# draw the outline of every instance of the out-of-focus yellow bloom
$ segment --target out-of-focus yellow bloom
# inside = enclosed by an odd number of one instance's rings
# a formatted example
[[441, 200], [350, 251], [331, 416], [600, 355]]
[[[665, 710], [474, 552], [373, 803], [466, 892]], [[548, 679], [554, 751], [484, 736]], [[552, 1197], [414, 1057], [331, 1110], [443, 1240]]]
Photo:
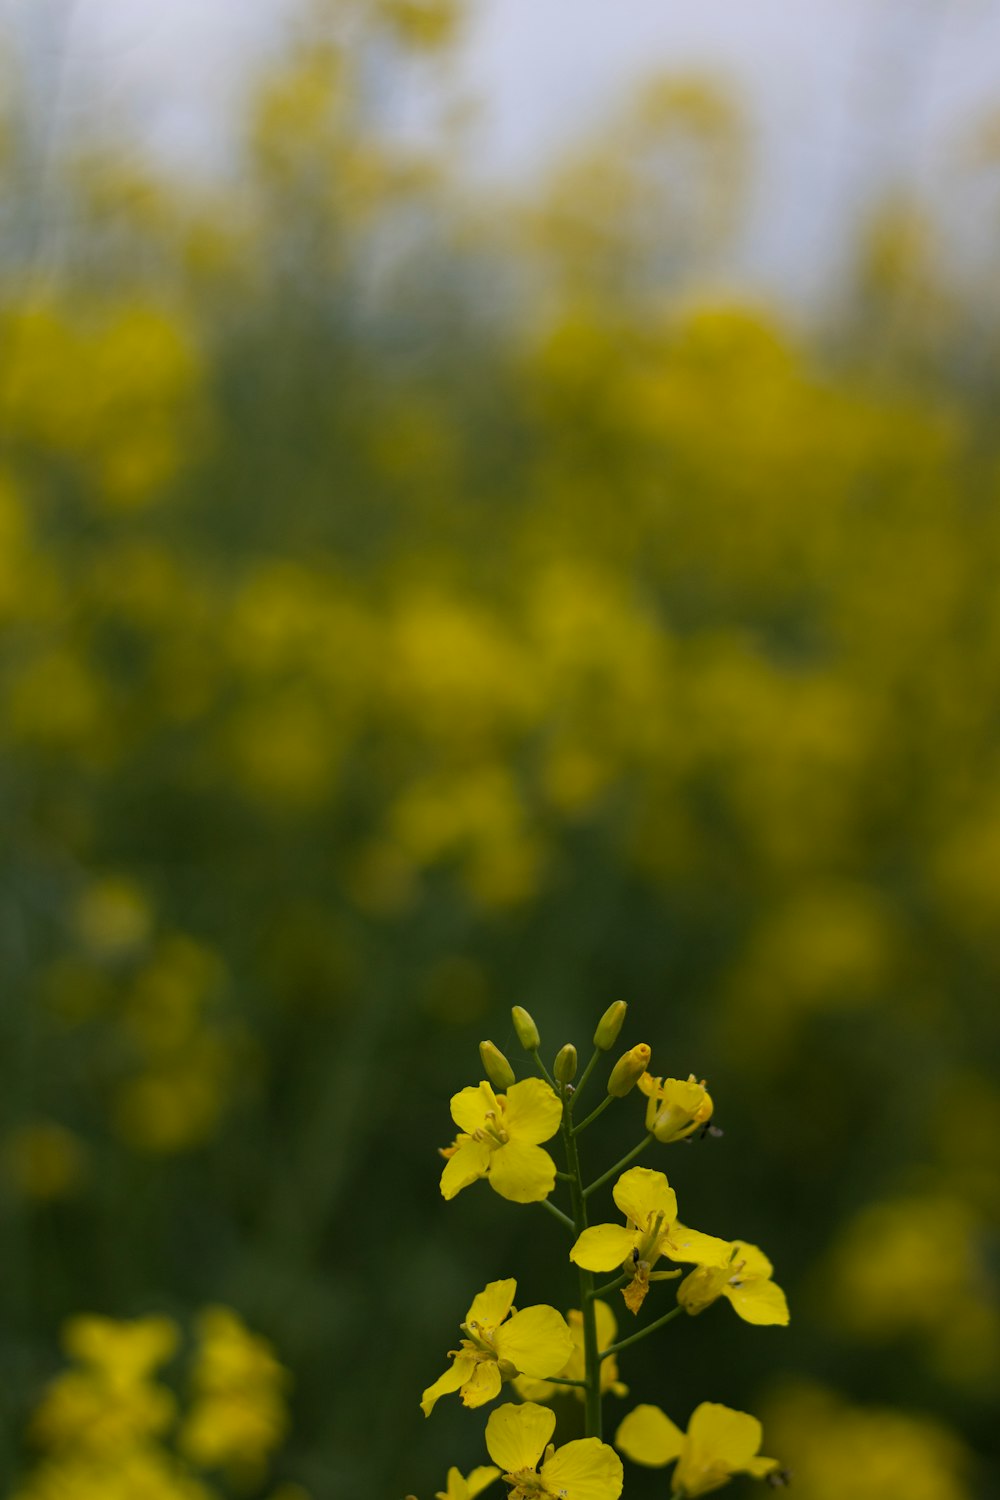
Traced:
[[120, 877], [106, 877], [89, 884], [79, 897], [74, 914], [76, 928], [83, 943], [93, 952], [102, 957], [117, 957], [140, 948], [149, 936], [152, 923], [152, 914], [148, 900], [136, 884]]
[[499, 1467], [510, 1488], [509, 1500], [617, 1500], [622, 1491], [623, 1475], [621, 1461], [611, 1448], [596, 1438], [587, 1438], [570, 1442], [557, 1450], [549, 1443], [557, 1421], [552, 1409], [528, 1402], [521, 1405], [503, 1405], [492, 1412], [486, 1426], [486, 1445], [491, 1458]]
[[101, 1317], [87, 1315], [71, 1319], [64, 1328], [63, 1341], [67, 1353], [78, 1364], [53, 1379], [31, 1423], [33, 1434], [42, 1445], [50, 1449], [74, 1448], [90, 1453], [108, 1454], [158, 1436], [172, 1424], [176, 1405], [170, 1391], [152, 1382], [152, 1372], [171, 1357], [178, 1343], [178, 1328], [167, 1318], [152, 1317], [121, 1323]]
[[621, 1175], [613, 1190], [614, 1201], [626, 1216], [625, 1226], [606, 1224], [585, 1229], [570, 1251], [570, 1260], [590, 1271], [610, 1271], [621, 1267], [632, 1279], [622, 1291], [629, 1310], [636, 1314], [647, 1294], [651, 1269], [660, 1257], [705, 1266], [728, 1267], [733, 1249], [730, 1243], [685, 1227], [677, 1221], [676, 1197], [663, 1173], [636, 1167]]
[[773, 1268], [769, 1260], [757, 1247], [741, 1241], [733, 1241], [732, 1258], [726, 1267], [699, 1267], [682, 1281], [677, 1292], [678, 1301], [689, 1314], [697, 1315], [721, 1296], [727, 1298], [742, 1319], [756, 1325], [788, 1325], [789, 1315], [785, 1293], [771, 1279]]
[[181, 1427], [178, 1442], [183, 1454], [204, 1468], [225, 1468], [238, 1478], [253, 1480], [262, 1473], [266, 1459], [280, 1446], [288, 1427], [286, 1400], [289, 1377], [267, 1340], [249, 1331], [234, 1311], [217, 1305], [201, 1312], [196, 1324], [200, 1347], [192, 1374], [192, 1404]]
[[154, 1447], [130, 1447], [125, 1445], [103, 1454], [79, 1453], [56, 1457], [40, 1465], [14, 1493], [13, 1500], [141, 1500], [209, 1500], [218, 1500], [217, 1492], [196, 1478], [169, 1453]]
[[672, 1479], [672, 1494], [687, 1500], [717, 1490], [736, 1474], [745, 1472], [755, 1477], [764, 1477], [778, 1469], [778, 1461], [758, 1455], [762, 1434], [761, 1423], [754, 1417], [719, 1404], [706, 1402], [699, 1405], [692, 1414], [686, 1435], [657, 1406], [639, 1405], [621, 1423], [615, 1437], [616, 1446], [632, 1461], [649, 1467], [661, 1467], [677, 1460]]
[[490, 1484], [498, 1477], [500, 1471], [494, 1466], [482, 1466], [474, 1469], [464, 1478], [458, 1468], [453, 1466], [448, 1471], [445, 1491], [436, 1493], [436, 1500], [474, 1500]]
[[462, 1090], [451, 1099], [451, 1114], [461, 1133], [453, 1145], [441, 1153], [448, 1158], [440, 1182], [442, 1195], [448, 1200], [479, 1178], [486, 1177], [494, 1191], [514, 1202], [535, 1202], [546, 1198], [555, 1186], [555, 1163], [540, 1146], [558, 1131], [562, 1117], [562, 1103], [544, 1080], [529, 1079], [513, 1084], [506, 1094], [496, 1095], [488, 1082]]
[[424, 1392], [420, 1403], [425, 1416], [429, 1415], [440, 1396], [460, 1390], [465, 1406], [478, 1407], [493, 1399], [500, 1391], [503, 1379], [522, 1374], [541, 1378], [557, 1374], [571, 1356], [573, 1341], [564, 1318], [548, 1305], [537, 1305], [511, 1312], [517, 1281], [508, 1279], [492, 1282], [476, 1296], [461, 1327], [466, 1335], [457, 1351], [452, 1351], [453, 1366]]
[[[565, 1366], [555, 1373], [566, 1379], [584, 1381], [586, 1372], [582, 1313], [577, 1309], [570, 1309], [567, 1320], [573, 1343], [573, 1350]], [[549, 1402], [559, 1393], [570, 1394], [582, 1402], [585, 1398], [585, 1392], [577, 1387], [565, 1387], [546, 1381], [521, 1376], [512, 1383], [522, 1399], [539, 1402]], [[594, 1304], [598, 1349], [605, 1349], [615, 1342], [617, 1332], [617, 1321], [610, 1306], [602, 1300], [596, 1299]], [[629, 1389], [620, 1381], [616, 1355], [612, 1355], [600, 1363], [600, 1386], [602, 1393], [610, 1393], [620, 1397], [627, 1395]]]
[[699, 1084], [692, 1073], [686, 1081], [669, 1078], [663, 1079], [654, 1077], [647, 1072], [638, 1079], [638, 1087], [647, 1096], [646, 1127], [660, 1143], [668, 1143], [686, 1138], [710, 1120], [713, 1112], [713, 1102], [706, 1089], [704, 1080]]
[[26, 1197], [40, 1201], [54, 1201], [71, 1195], [79, 1189], [86, 1176], [86, 1151], [78, 1137], [60, 1125], [48, 1120], [23, 1125], [9, 1134], [2, 1145], [2, 1159], [6, 1175], [18, 1191]]

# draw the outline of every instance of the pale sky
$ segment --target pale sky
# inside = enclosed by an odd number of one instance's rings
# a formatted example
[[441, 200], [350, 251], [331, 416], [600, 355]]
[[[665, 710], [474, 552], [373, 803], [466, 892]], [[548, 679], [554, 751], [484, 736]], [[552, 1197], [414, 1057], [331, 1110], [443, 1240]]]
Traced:
[[[759, 182], [748, 252], [773, 284], [808, 294], [811, 265], [826, 266], [846, 220], [880, 186], [908, 180], [932, 195], [947, 191], [959, 139], [977, 114], [1000, 107], [1000, 0], [477, 0], [461, 57], [462, 78], [482, 106], [472, 159], [476, 176], [517, 179], [538, 170], [565, 143], [580, 135], [651, 71], [697, 69], [729, 82], [747, 110]], [[61, 129], [128, 120], [137, 135], [186, 167], [216, 169], [227, 160], [230, 124], [249, 68], [280, 52], [297, 0], [0, 0], [0, 19], [7, 34], [31, 35], [33, 64], [47, 88], [58, 77]]]

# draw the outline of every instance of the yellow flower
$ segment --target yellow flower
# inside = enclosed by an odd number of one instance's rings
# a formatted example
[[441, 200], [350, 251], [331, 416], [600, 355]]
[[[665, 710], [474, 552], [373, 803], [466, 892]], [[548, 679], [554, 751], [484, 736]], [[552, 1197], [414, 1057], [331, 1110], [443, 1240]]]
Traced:
[[445, 1491], [436, 1493], [436, 1500], [474, 1500], [498, 1476], [499, 1470], [494, 1466], [484, 1466], [473, 1469], [465, 1479], [457, 1468], [453, 1466], [448, 1471]]
[[[567, 1379], [584, 1380], [586, 1372], [582, 1313], [577, 1309], [571, 1309], [568, 1314], [568, 1324], [573, 1342], [573, 1350], [565, 1366], [556, 1373]], [[559, 1386], [545, 1380], [521, 1376], [513, 1382], [515, 1389], [524, 1400], [549, 1402], [557, 1393], [564, 1391], [583, 1402], [584, 1390], [577, 1388]], [[603, 1350], [614, 1343], [617, 1333], [617, 1321], [610, 1306], [602, 1300], [594, 1300], [598, 1348]], [[600, 1363], [600, 1384], [602, 1393], [609, 1392], [621, 1398], [628, 1394], [628, 1389], [618, 1378], [617, 1358], [612, 1355]]]
[[789, 1313], [784, 1291], [770, 1280], [774, 1267], [757, 1247], [741, 1241], [733, 1241], [731, 1261], [724, 1267], [701, 1265], [686, 1277], [677, 1290], [678, 1302], [692, 1315], [698, 1314], [721, 1296], [726, 1297], [743, 1320], [756, 1325], [788, 1325]]
[[555, 1186], [555, 1163], [539, 1144], [556, 1134], [562, 1119], [562, 1104], [550, 1086], [540, 1079], [529, 1079], [513, 1084], [505, 1094], [496, 1095], [488, 1081], [462, 1090], [451, 1098], [451, 1114], [461, 1132], [452, 1146], [441, 1152], [447, 1159], [440, 1183], [442, 1195], [448, 1200], [480, 1177], [487, 1177], [494, 1190], [511, 1201], [526, 1203], [544, 1200]]
[[636, 1314], [648, 1291], [651, 1268], [660, 1257], [705, 1266], [728, 1267], [732, 1252], [732, 1244], [678, 1224], [676, 1197], [663, 1173], [634, 1167], [620, 1177], [613, 1190], [614, 1201], [626, 1216], [626, 1226], [606, 1224], [588, 1228], [579, 1236], [570, 1253], [570, 1259], [588, 1271], [608, 1271], [621, 1267], [632, 1277], [623, 1291], [624, 1302]]
[[183, 1455], [202, 1468], [226, 1467], [235, 1477], [253, 1479], [263, 1474], [267, 1458], [281, 1444], [288, 1427], [286, 1396], [289, 1378], [266, 1339], [250, 1331], [232, 1309], [212, 1305], [201, 1312], [196, 1323], [200, 1345], [192, 1376], [193, 1400], [178, 1437]]
[[710, 1120], [714, 1106], [703, 1081], [699, 1084], [692, 1073], [686, 1081], [670, 1078], [660, 1079], [646, 1072], [638, 1079], [638, 1086], [648, 1099], [645, 1124], [647, 1129], [663, 1144], [686, 1138]]
[[623, 1471], [620, 1459], [609, 1446], [592, 1437], [570, 1442], [557, 1450], [549, 1443], [557, 1420], [552, 1409], [528, 1402], [520, 1405], [505, 1404], [492, 1412], [486, 1426], [486, 1446], [491, 1457], [499, 1467], [510, 1490], [508, 1500], [617, 1500], [623, 1485]]
[[756, 1455], [762, 1438], [761, 1423], [752, 1416], [712, 1402], [699, 1404], [692, 1415], [686, 1436], [657, 1406], [639, 1405], [621, 1423], [615, 1437], [616, 1446], [633, 1462], [652, 1467], [660, 1467], [678, 1460], [672, 1479], [672, 1495], [689, 1500], [722, 1487], [735, 1473], [746, 1472], [755, 1477], [763, 1477], [778, 1468], [778, 1461]]
[[421, 1407], [427, 1417], [440, 1396], [460, 1389], [465, 1406], [479, 1407], [498, 1395], [504, 1378], [512, 1378], [519, 1373], [542, 1378], [557, 1374], [570, 1357], [574, 1345], [566, 1322], [554, 1308], [540, 1304], [511, 1313], [517, 1281], [508, 1279], [490, 1283], [474, 1300], [461, 1327], [467, 1335], [458, 1351], [452, 1351], [453, 1364], [450, 1369], [422, 1394]]

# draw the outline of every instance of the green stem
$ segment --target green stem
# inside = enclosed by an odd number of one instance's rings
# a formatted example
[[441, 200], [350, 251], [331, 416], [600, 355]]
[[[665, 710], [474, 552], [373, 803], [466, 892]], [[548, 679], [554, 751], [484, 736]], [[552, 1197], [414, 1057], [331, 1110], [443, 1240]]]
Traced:
[[557, 1092], [559, 1092], [554, 1080], [544, 1064], [537, 1049], [531, 1055], [536, 1065], [546, 1082]]
[[539, 1202], [546, 1209], [575, 1235], [578, 1233], [574, 1219], [567, 1215], [548, 1199], [543, 1199]]
[[600, 1357], [602, 1361], [606, 1358], [619, 1352], [644, 1338], [653, 1332], [664, 1326], [682, 1313], [684, 1309], [680, 1304], [665, 1315], [626, 1338], [613, 1344], [601, 1352]]
[[586, 1388], [586, 1381], [556, 1376], [545, 1377], [549, 1383], [570, 1387]]
[[574, 1135], [577, 1135], [589, 1126], [613, 1102], [613, 1096], [608, 1095], [584, 1120], [574, 1127]]
[[643, 1140], [617, 1163], [583, 1191], [584, 1198], [588, 1197], [616, 1175], [642, 1152], [654, 1139], [653, 1134], [648, 1134]]
[[594, 1051], [583, 1072], [576, 1087], [575, 1092], [574, 1104], [582, 1092], [598, 1061], [603, 1054], [601, 1049], [595, 1047]]
[[631, 1278], [623, 1273], [622, 1275], [592, 1290], [590, 1295], [594, 1298], [599, 1298], [619, 1288], [627, 1283]]
[[[579, 1271], [580, 1303], [583, 1328], [585, 1378], [585, 1436], [602, 1438], [601, 1387], [600, 1382], [601, 1370], [593, 1295], [593, 1274], [581, 1267]], [[577, 1146], [572, 1127], [572, 1096], [564, 1099], [562, 1130], [567, 1166], [574, 1180], [571, 1186], [572, 1205], [576, 1231], [579, 1236], [587, 1227], [587, 1213]]]

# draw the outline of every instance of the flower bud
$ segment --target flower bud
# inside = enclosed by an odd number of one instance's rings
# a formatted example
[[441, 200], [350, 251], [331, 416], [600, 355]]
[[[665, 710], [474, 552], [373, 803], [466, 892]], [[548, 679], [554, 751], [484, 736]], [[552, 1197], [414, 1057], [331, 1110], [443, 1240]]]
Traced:
[[503, 1092], [515, 1083], [516, 1078], [509, 1062], [502, 1052], [490, 1041], [486, 1040], [479, 1044], [481, 1061], [488, 1078], [495, 1088]]
[[638, 1044], [621, 1056], [615, 1065], [608, 1081], [607, 1090], [611, 1096], [621, 1098], [626, 1096], [634, 1087], [646, 1069], [651, 1056], [651, 1048], [646, 1044]]
[[570, 1084], [577, 1073], [577, 1050], [572, 1044], [566, 1044], [561, 1048], [554, 1061], [553, 1072], [556, 1081], [562, 1085]]
[[606, 1052], [612, 1048], [617, 1040], [623, 1024], [627, 1008], [626, 1002], [618, 1001], [611, 1005], [606, 1011], [598, 1024], [593, 1039], [595, 1047]]
[[512, 1020], [519, 1043], [526, 1052], [532, 1053], [538, 1050], [540, 1043], [540, 1037], [537, 1026], [529, 1013], [522, 1006], [513, 1006], [512, 1011]]

